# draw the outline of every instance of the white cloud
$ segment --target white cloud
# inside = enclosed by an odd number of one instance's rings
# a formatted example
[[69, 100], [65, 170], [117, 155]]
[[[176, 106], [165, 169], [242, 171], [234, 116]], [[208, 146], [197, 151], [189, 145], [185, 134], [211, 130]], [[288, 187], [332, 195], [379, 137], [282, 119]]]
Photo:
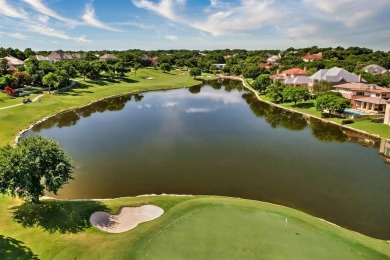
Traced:
[[218, 1], [211, 1], [211, 6], [217, 6], [222, 7], [217, 11], [209, 11], [210, 15], [205, 18], [201, 17], [200, 19], [188, 19], [181, 15], [178, 15], [178, 9], [183, 8], [186, 1], [174, 0], [162, 0], [157, 4], [148, 0], [131, 0], [136, 7], [145, 9], [156, 13], [163, 17], [173, 21], [182, 23], [186, 25], [202, 31], [210, 33], [215, 36], [219, 35], [228, 34], [244, 33], [259, 29], [277, 20], [282, 16], [282, 12], [273, 6], [274, 1], [270, 0], [240, 0], [239, 5], [237, 6], [226, 5], [224, 6], [220, 5]]
[[39, 15], [38, 18], [39, 21], [45, 24], [49, 21], [50, 17], [46, 15]]
[[95, 10], [92, 5], [91, 3], [90, 3], [86, 5], [86, 9], [84, 14], [82, 17], [85, 22], [90, 26], [102, 29], [111, 31], [120, 32], [120, 30], [118, 30], [107, 25], [97, 19], [95, 15]]
[[360, 23], [363, 23], [366, 19], [374, 16], [384, 8], [390, 6], [389, 0], [375, 0], [374, 2], [365, 0], [302, 0], [303, 4], [310, 8], [310, 7], [315, 9], [319, 11], [324, 15], [326, 20], [331, 21], [336, 21], [340, 22], [347, 27], [351, 28], [356, 26]]
[[27, 19], [27, 15], [23, 9], [18, 10], [14, 8], [14, 5], [9, 5], [6, 0], [0, 0], [0, 13], [6, 16], [14, 18]]
[[175, 107], [179, 105], [178, 104], [177, 102], [168, 102], [164, 104], [161, 106], [165, 108], [171, 107]]
[[33, 7], [34, 9], [40, 13], [45, 15], [56, 19], [73, 25], [77, 23], [75, 20], [69, 19], [62, 16], [58, 14], [58, 13], [44, 5], [41, 0], [22, 0]]
[[216, 36], [226, 34], [241, 34], [260, 29], [265, 26], [277, 22], [282, 16], [282, 9], [278, 9], [273, 5], [273, 1], [266, 0], [262, 1], [254, 0], [240, 0], [240, 5], [234, 7], [228, 6], [223, 10], [219, 10], [213, 13], [205, 20], [194, 22], [193, 27], [203, 31], [208, 32]]
[[44, 35], [58, 38], [68, 40], [73, 40], [77, 42], [91, 42], [90, 40], [86, 39], [86, 36], [74, 37], [72, 37], [66, 34], [65, 32], [51, 28], [52, 27], [38, 25], [32, 24], [33, 25], [29, 25], [28, 28], [30, 31], [38, 33]]
[[208, 113], [213, 111], [213, 109], [207, 108], [189, 108], [184, 111], [187, 113]]
[[210, 0], [210, 6], [212, 6], [213, 7], [218, 5], [218, 0]]
[[179, 39], [178, 38], [176, 35], [175, 35], [169, 35], [165, 37], [166, 39], [174, 41]]
[[315, 34], [319, 31], [319, 27], [313, 24], [299, 24], [299, 26], [297, 27], [287, 29], [287, 33], [290, 38], [295, 39], [299, 39], [307, 37], [309, 35]]
[[27, 40], [28, 38], [28, 37], [20, 33], [16, 32], [17, 33], [12, 33], [8, 34], [9, 36], [17, 39], [23, 40]]
[[133, 3], [136, 7], [146, 9], [154, 12], [162, 16], [171, 20], [178, 21], [182, 19], [177, 15], [176, 10], [177, 9], [184, 6], [186, 1], [184, 0], [162, 0], [157, 4], [151, 1], [147, 0], [132, 0]]

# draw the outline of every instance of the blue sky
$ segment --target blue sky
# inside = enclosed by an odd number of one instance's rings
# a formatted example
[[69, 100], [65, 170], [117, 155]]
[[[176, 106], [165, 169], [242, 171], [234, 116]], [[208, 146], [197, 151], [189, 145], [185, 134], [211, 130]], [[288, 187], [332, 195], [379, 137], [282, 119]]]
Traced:
[[259, 49], [284, 49], [290, 47], [327, 46], [356, 46], [367, 47], [377, 50], [390, 50], [390, 0], [260, 0], [0, 0], [0, 46], [24, 49], [30, 47], [36, 50], [51, 50], [55, 49], [74, 50], [85, 49], [89, 50], [160, 49], [222, 49], [226, 48]]

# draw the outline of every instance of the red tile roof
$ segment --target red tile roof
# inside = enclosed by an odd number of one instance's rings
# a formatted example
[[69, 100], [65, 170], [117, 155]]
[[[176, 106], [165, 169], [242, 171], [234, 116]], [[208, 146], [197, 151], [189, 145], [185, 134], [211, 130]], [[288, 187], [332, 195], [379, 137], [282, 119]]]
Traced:
[[301, 57], [301, 59], [311, 60], [315, 60], [322, 59], [323, 57], [322, 53], [312, 54], [310, 54], [310, 53], [306, 55]]
[[296, 75], [306, 75], [307, 73], [308, 72], [304, 70], [299, 68], [291, 68], [293, 69], [286, 70], [282, 72], [282, 74], [286, 74], [291, 75], [291, 74]]

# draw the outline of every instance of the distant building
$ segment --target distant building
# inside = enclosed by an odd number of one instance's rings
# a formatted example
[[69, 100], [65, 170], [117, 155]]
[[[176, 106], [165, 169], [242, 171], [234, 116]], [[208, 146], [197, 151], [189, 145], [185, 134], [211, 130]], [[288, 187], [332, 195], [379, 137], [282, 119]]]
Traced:
[[218, 70], [222, 70], [226, 65], [227, 64], [212, 64], [212, 65], [216, 66]]
[[157, 56], [153, 57], [151, 57], [146, 55], [141, 58], [141, 59], [143, 63], [144, 66], [159, 66], [160, 64], [159, 60]]
[[274, 55], [270, 56], [267, 60], [267, 63], [270, 64], [275, 64], [279, 59], [280, 61], [281, 57], [280, 55]]
[[321, 60], [323, 57], [322, 53], [312, 54], [311, 55], [310, 53], [306, 55], [301, 57], [302, 60], [306, 62], [310, 62], [316, 60]]
[[53, 60], [54, 62], [59, 61], [65, 60], [69, 60], [73, 59], [72, 55], [68, 54], [64, 53], [66, 52], [60, 51], [54, 51], [50, 53], [47, 57], [49, 60]]
[[53, 62], [55, 61], [50, 59], [49, 58], [42, 55], [35, 55], [35, 56], [38, 61], [42, 61]]
[[389, 74], [389, 71], [386, 69], [378, 65], [374, 64], [367, 66], [363, 68], [363, 71], [376, 75], [385, 74]]
[[7, 55], [7, 56], [3, 58], [3, 59], [7, 60], [8, 70], [10, 72], [11, 72], [15, 71], [17, 67], [25, 65], [24, 64], [24, 62], [10, 55]]
[[99, 57], [100, 60], [114, 59], [118, 58], [113, 54], [105, 54]]

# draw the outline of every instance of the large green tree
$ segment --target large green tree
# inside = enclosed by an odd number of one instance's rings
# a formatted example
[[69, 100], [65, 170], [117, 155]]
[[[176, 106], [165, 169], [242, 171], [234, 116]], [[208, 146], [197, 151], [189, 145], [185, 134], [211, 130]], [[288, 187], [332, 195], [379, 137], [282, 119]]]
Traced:
[[299, 87], [292, 86], [284, 88], [283, 93], [283, 99], [286, 101], [293, 101], [294, 103], [295, 106], [297, 102], [302, 101], [306, 101], [309, 97], [310, 95], [308, 89], [305, 87]]
[[196, 68], [191, 68], [189, 74], [194, 77], [194, 79], [198, 76], [200, 76], [202, 72], [200, 68], [194, 67]]
[[331, 82], [322, 80], [313, 84], [313, 93], [318, 94], [330, 91], [332, 89], [332, 85]]
[[340, 93], [330, 92], [325, 92], [318, 96], [316, 100], [316, 108], [318, 111], [322, 111], [326, 110], [330, 113], [337, 113], [341, 114], [345, 111], [344, 110], [351, 107], [351, 102], [347, 99], [342, 97]]
[[284, 83], [280, 80], [277, 80], [267, 88], [267, 96], [276, 102], [282, 102], [283, 100], [283, 92], [286, 87]]
[[261, 92], [264, 92], [272, 83], [272, 81], [268, 74], [263, 74], [259, 76], [258, 76], [254, 82], [252, 84], [253, 88]]
[[14, 148], [8, 145], [0, 149], [0, 193], [14, 197], [18, 197], [28, 202], [39, 203], [39, 198], [44, 195], [45, 190], [52, 193], [57, 194], [58, 190], [72, 178], [73, 164], [68, 155], [63, 151], [58, 143], [52, 140], [37, 136], [25, 138]]
[[171, 67], [169, 63], [163, 63], [160, 65], [160, 69], [163, 70], [164, 73], [169, 72], [171, 69]]
[[42, 83], [47, 86], [49, 87], [49, 93], [51, 93], [51, 87], [58, 87], [60, 83], [58, 78], [57, 75], [51, 72], [50, 72], [42, 78]]

